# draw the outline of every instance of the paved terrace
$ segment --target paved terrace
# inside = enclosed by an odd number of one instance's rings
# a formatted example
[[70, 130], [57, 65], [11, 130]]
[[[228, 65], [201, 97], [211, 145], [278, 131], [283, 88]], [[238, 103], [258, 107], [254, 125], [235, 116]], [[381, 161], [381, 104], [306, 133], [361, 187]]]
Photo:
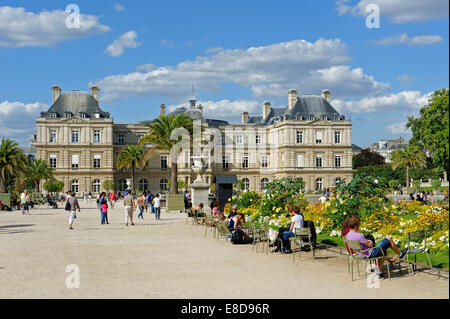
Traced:
[[[125, 228], [122, 202], [118, 204], [109, 214], [110, 225], [100, 225], [100, 214], [94, 206], [86, 207], [79, 213], [71, 232], [67, 225], [67, 213], [61, 208], [57, 210], [44, 208], [31, 210], [31, 216], [24, 216], [19, 212], [0, 212], [0, 298], [301, 298], [449, 298], [449, 281], [424, 273], [417, 273], [410, 277], [405, 272], [399, 276], [395, 270], [392, 280], [382, 279], [379, 288], [366, 288], [365, 278], [351, 282], [347, 269], [346, 257], [326, 250], [318, 251], [316, 262], [312, 263], [311, 254], [303, 252], [300, 261], [292, 262], [292, 255], [254, 253], [249, 245], [235, 246], [222, 240], [218, 242], [209, 231], [206, 239], [203, 227], [186, 224], [186, 214], [162, 212], [161, 220], [157, 222], [151, 214], [144, 214], [144, 221], [135, 219], [136, 226]], [[80, 269], [80, 289], [66, 289], [66, 267], [70, 264], [77, 264]]]

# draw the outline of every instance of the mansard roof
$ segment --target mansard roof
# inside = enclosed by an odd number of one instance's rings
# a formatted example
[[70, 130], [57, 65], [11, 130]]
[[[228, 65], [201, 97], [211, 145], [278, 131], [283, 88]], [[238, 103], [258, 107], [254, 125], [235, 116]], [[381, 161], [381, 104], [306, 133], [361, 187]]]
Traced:
[[41, 112], [41, 117], [52, 117], [51, 113], [56, 113], [56, 117], [66, 117], [66, 114], [71, 114], [71, 116], [79, 116], [83, 113], [88, 117], [94, 117], [95, 112], [99, 114], [101, 118], [109, 118], [110, 116], [109, 112], [104, 112], [99, 106], [98, 101], [87, 92], [77, 91], [71, 91], [69, 92], [64, 92], [60, 95], [47, 112]]

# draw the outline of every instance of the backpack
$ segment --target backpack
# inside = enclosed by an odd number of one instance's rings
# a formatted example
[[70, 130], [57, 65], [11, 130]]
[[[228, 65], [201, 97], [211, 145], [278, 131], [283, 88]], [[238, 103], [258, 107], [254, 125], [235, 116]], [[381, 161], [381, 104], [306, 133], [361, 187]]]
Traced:
[[244, 231], [240, 230], [236, 230], [232, 235], [231, 240], [232, 244], [246, 244], [247, 242], [245, 236]]
[[70, 211], [71, 210], [71, 206], [69, 202], [69, 200], [67, 200], [65, 205], [65, 209], [66, 211]]

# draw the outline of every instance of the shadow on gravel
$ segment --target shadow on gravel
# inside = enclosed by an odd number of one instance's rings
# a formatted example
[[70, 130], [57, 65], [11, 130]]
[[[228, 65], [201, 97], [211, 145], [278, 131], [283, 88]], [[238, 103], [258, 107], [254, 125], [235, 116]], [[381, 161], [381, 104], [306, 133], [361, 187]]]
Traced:
[[0, 226], [0, 233], [3, 234], [13, 234], [26, 233], [31, 232], [31, 230], [19, 229], [19, 228], [35, 226], [32, 224], [23, 224], [21, 225], [6, 225]]

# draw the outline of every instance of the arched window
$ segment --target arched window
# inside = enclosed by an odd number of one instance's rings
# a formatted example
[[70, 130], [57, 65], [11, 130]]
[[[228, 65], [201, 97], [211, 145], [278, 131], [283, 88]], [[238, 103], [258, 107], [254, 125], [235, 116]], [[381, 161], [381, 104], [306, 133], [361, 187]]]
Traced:
[[261, 190], [264, 190], [269, 182], [270, 181], [266, 178], [263, 178], [261, 181]]
[[316, 190], [321, 190], [323, 186], [323, 182], [322, 178], [317, 178], [316, 181]]
[[119, 179], [118, 188], [121, 191], [126, 191], [126, 190], [128, 186], [127, 187], [127, 183], [126, 179], [121, 179], [120, 181]]
[[340, 177], [336, 177], [338, 178], [335, 178], [335, 184], [336, 186], [340, 183], [342, 179]]
[[78, 180], [73, 180], [71, 184], [71, 191], [75, 193], [78, 193], [79, 191], [79, 184]]
[[248, 178], [243, 178], [245, 179], [242, 179], [244, 186], [244, 190], [247, 191], [249, 190], [250, 186], [250, 182]]
[[95, 193], [99, 193], [101, 189], [101, 184], [100, 180], [94, 180], [93, 183], [93, 192]]
[[147, 191], [148, 189], [148, 181], [145, 179], [141, 179], [139, 182], [139, 190], [142, 191]]
[[162, 191], [166, 191], [167, 189], [167, 183], [168, 183], [167, 179], [162, 179], [160, 182], [160, 190]]

